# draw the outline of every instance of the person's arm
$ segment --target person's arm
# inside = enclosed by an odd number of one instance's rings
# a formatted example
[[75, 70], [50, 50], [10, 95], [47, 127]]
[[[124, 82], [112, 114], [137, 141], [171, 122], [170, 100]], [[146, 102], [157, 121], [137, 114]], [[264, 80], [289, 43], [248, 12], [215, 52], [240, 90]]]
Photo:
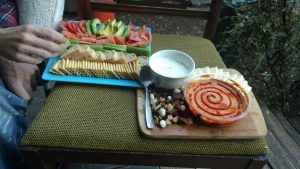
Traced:
[[47, 28], [43, 28], [39, 26], [33, 25], [24, 25], [15, 27], [7, 28], [0, 28], [0, 76], [8, 88], [14, 93], [20, 97], [28, 101], [32, 99], [33, 92], [36, 88], [37, 80], [40, 78], [38, 69], [35, 64], [42, 62], [43, 60], [52, 56], [54, 52], [59, 52], [62, 50], [60, 46], [61, 43], [65, 43], [66, 39], [62, 35], [55, 31]]
[[35, 25], [24, 25], [15, 27], [7, 28], [0, 28], [0, 54], [7, 59], [18, 62], [21, 62], [35, 64], [41, 63], [43, 60], [51, 57], [53, 53], [58, 52], [62, 50], [59, 44], [67, 42], [64, 36], [53, 30]]
[[35, 91], [37, 87], [37, 85], [40, 79], [40, 73], [38, 68], [36, 65], [11, 61], [7, 59], [0, 55], [0, 76], [3, 81], [8, 89], [14, 93], [16, 95], [27, 101], [31, 100], [33, 96], [33, 91]]

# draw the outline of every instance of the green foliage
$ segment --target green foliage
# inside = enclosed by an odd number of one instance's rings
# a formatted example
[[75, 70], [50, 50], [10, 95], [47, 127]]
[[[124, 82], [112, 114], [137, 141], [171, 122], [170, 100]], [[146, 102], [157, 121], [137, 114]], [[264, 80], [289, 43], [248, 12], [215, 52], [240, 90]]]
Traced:
[[300, 110], [300, 15], [299, 0], [252, 0], [243, 5], [239, 10], [237, 16], [231, 17], [235, 24], [231, 30], [227, 31], [225, 37], [218, 46], [223, 57], [232, 59], [233, 67], [241, 71], [245, 76], [253, 87], [254, 92], [259, 98], [264, 100], [268, 104], [270, 108], [276, 111], [280, 111], [286, 114], [299, 114]]

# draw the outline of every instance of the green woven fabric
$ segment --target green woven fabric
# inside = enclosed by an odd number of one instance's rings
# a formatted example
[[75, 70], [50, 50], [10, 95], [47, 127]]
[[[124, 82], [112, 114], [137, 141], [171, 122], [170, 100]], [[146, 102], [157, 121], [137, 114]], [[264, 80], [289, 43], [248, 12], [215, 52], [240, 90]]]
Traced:
[[[190, 140], [160, 139], [146, 138], [139, 133], [137, 125], [136, 112], [136, 90], [132, 88], [127, 88], [111, 86], [76, 84], [63, 84], [61, 83], [56, 86], [54, 91], [51, 93], [41, 111], [37, 116], [21, 141], [22, 146], [65, 147], [71, 148], [86, 149], [112, 150], [154, 152], [182, 153], [195, 154], [218, 154], [241, 155], [266, 155], [267, 147], [264, 139], [243, 140]], [[195, 37], [163, 35], [153, 35], [153, 51], [164, 49], [177, 49], [185, 52], [193, 56], [198, 66], [213, 66], [226, 67], [212, 44], [207, 40]]]

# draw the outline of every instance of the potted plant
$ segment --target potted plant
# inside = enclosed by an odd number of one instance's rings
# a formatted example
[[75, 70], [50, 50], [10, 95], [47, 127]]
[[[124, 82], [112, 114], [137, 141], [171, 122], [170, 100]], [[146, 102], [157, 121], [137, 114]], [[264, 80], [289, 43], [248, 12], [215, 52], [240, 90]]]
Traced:
[[299, 116], [300, 108], [300, 11], [299, 0], [249, 0], [237, 10], [237, 15], [229, 18], [235, 23], [232, 29], [225, 32], [225, 36], [218, 46], [222, 56], [231, 62], [233, 67], [241, 71], [253, 87], [254, 92], [260, 99], [264, 100], [271, 109], [282, 112], [286, 115], [291, 116]]

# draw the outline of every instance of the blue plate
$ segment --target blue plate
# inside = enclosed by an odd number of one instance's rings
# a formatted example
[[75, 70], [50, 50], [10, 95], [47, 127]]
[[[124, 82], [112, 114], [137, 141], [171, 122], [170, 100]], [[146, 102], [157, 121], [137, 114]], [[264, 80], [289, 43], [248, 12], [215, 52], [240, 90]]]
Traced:
[[[77, 83], [97, 84], [103, 85], [107, 85], [120, 86], [130, 87], [141, 88], [142, 86], [138, 81], [128, 80], [109, 79], [103, 78], [92, 77], [78, 76], [65, 76], [54, 74], [49, 71], [52, 67], [53, 64], [61, 58], [58, 57], [54, 57], [50, 59], [49, 58], [45, 71], [43, 72], [42, 79], [50, 81], [68, 82]], [[148, 45], [147, 47], [151, 52], [151, 45]], [[150, 34], [151, 34], [151, 28], [147, 28]]]

